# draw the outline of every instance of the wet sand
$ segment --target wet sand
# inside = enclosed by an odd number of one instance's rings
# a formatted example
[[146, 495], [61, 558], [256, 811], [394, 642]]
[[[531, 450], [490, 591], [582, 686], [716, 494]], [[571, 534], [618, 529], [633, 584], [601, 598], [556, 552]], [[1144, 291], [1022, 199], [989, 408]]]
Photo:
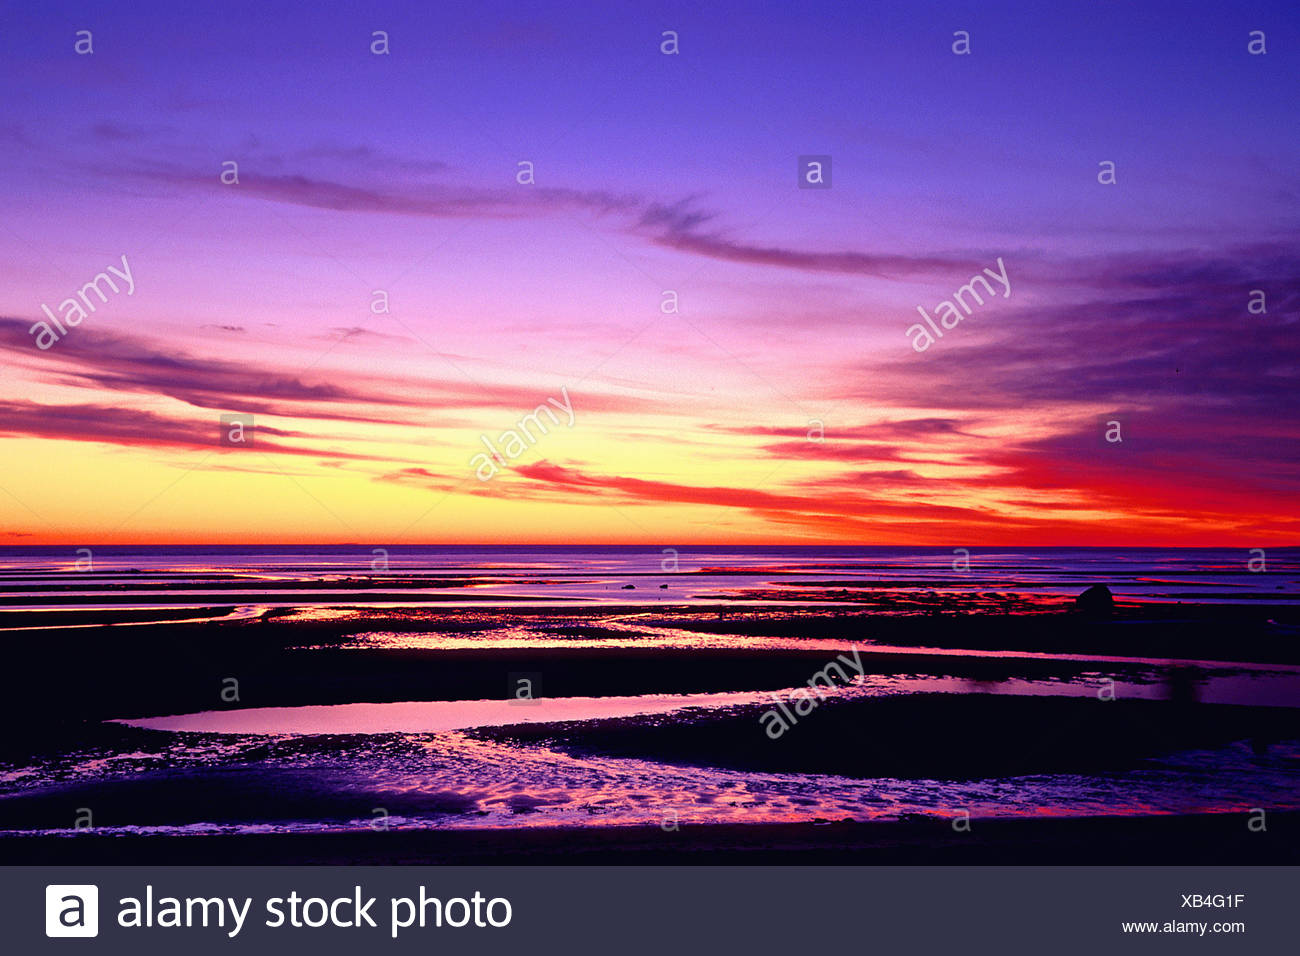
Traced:
[[[1123, 606], [1101, 619], [1055, 608], [1026, 614], [960, 613], [957, 607], [892, 617], [840, 607], [682, 606], [331, 609], [314, 617], [277, 609], [236, 621], [134, 623], [120, 628], [51, 627], [40, 632], [0, 631], [23, 695], [0, 698], [0, 714], [23, 731], [0, 737], [0, 758], [17, 764], [100, 744], [125, 754], [149, 733], [102, 721], [229, 709], [410, 701], [500, 700], [511, 694], [511, 674], [535, 674], [542, 697], [594, 697], [776, 690], [801, 686], [832, 657], [824, 642], [857, 647], [867, 675], [937, 675], [994, 687], [1009, 680], [1091, 681], [1106, 673], [1152, 681], [1152, 660], [1298, 663], [1295, 606]], [[954, 832], [945, 817], [889, 822], [690, 824], [669, 832], [659, 826], [525, 827], [478, 829], [144, 835], [128, 829], [138, 823], [221, 819], [222, 807], [274, 806], [284, 820], [365, 818], [374, 802], [365, 794], [333, 792], [286, 772], [259, 776], [221, 767], [183, 773], [164, 766], [157, 774], [41, 788], [0, 798], [6, 829], [64, 828], [73, 808], [94, 804], [102, 822], [127, 826], [116, 835], [12, 836], [0, 840], [2, 862], [681, 862], [1293, 862], [1295, 814], [1271, 811], [1268, 835], [1248, 832], [1244, 812], [1159, 817], [976, 819], [971, 833]], [[1300, 740], [1300, 709], [1195, 704], [1195, 664], [1172, 669], [1167, 702], [916, 693], [901, 697], [825, 702], [777, 741], [764, 737], [759, 722], [765, 705], [472, 731], [481, 738], [572, 753], [746, 771], [948, 780], [1134, 768], [1167, 753], [1240, 744], [1265, 750], [1277, 740]], [[355, 646], [355, 634], [377, 632], [483, 638], [483, 647]], [[719, 638], [711, 647], [654, 646], [657, 629]], [[472, 804], [453, 794], [411, 808], [454, 815], [474, 812]], [[544, 635], [545, 643], [493, 647], [494, 635], [527, 628]], [[770, 646], [727, 646], [728, 636], [784, 639]], [[7, 612], [3, 623], [15, 628], [42, 619], [40, 613]], [[239, 701], [220, 698], [230, 677], [239, 680]], [[625, 643], [641, 634], [647, 646]]]
[[[992, 683], [1015, 677], [1068, 679], [1100, 669], [1095, 661], [1048, 658], [954, 655], [953, 648], [1006, 649], [1102, 654], [1119, 650], [1130, 657], [1289, 662], [1300, 660], [1300, 642], [1273, 633], [1278, 621], [1296, 622], [1298, 609], [1232, 608], [1231, 631], [1220, 607], [1182, 607], [1177, 619], [1152, 615], [1150, 609], [1120, 610], [1112, 620], [1095, 621], [1067, 612], [1026, 616], [957, 614], [900, 617], [860, 616], [817, 609], [754, 609], [747, 611], [660, 606], [621, 608], [537, 608], [488, 611], [357, 609], [343, 619], [287, 620], [285, 612], [272, 611], [255, 620], [137, 625], [126, 628], [53, 628], [40, 633], [1, 631], [9, 672], [22, 682], [23, 695], [0, 695], [0, 716], [25, 730], [0, 737], [0, 759], [73, 743], [89, 722], [226, 709], [368, 702], [501, 699], [512, 693], [511, 674], [540, 675], [539, 696], [612, 696], [766, 690], [800, 686], [833, 655], [811, 642], [828, 638], [862, 648], [865, 668], [871, 674], [939, 674]], [[612, 618], [649, 627], [667, 625], [685, 632], [803, 636], [811, 649], [707, 647], [564, 647], [564, 634], [599, 637], [599, 622]], [[348, 635], [379, 629], [398, 632], [483, 633], [484, 647], [433, 650], [344, 647]], [[506, 627], [544, 627], [555, 640], [550, 646], [492, 647], [491, 637]], [[221, 698], [232, 677], [240, 683], [237, 703]], [[908, 646], [943, 648], [944, 654], [907, 650]]]
[[1268, 816], [1266, 832], [1251, 831], [1249, 813], [1158, 816], [973, 820], [968, 831], [958, 831], [946, 816], [894, 822], [761, 824], [692, 826], [683, 822], [675, 831], [660, 826], [477, 831], [354, 831], [313, 834], [266, 834], [176, 837], [23, 837], [0, 842], [0, 864], [218, 865], [347, 864], [389, 865], [624, 864], [774, 864], [1211, 865], [1226, 864], [1293, 865], [1300, 863], [1300, 812], [1274, 812]]
[[[519, 725], [474, 731], [477, 736], [520, 743], [545, 743], [575, 754], [645, 758], [673, 763], [773, 773], [815, 773], [861, 778], [895, 777], [946, 780], [1122, 769], [1140, 765], [1147, 759], [1187, 750], [1209, 749], [1245, 739], [1258, 749], [1280, 740], [1300, 739], [1300, 709], [1086, 698], [1001, 696], [985, 694], [911, 694], [858, 700], [826, 699], [803, 717], [791, 711], [787, 720], [776, 702], [702, 713], [688, 711], [591, 721]], [[769, 725], [776, 734], [774, 739], [763, 729]], [[764, 723], [763, 714], [776, 715]]]

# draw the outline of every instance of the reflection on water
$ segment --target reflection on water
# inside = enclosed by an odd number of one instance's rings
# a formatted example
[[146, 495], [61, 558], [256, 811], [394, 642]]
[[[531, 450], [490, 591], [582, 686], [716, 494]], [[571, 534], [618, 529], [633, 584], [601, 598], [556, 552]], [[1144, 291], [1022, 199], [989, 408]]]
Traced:
[[690, 707], [716, 708], [761, 702], [767, 696], [754, 692], [705, 694], [651, 695], [624, 697], [588, 697], [380, 703], [237, 709], [152, 718], [124, 719], [116, 722], [144, 729], [207, 733], [273, 735], [427, 733], [526, 723], [547, 723], [668, 713]]
[[1087, 585], [1105, 582], [1120, 601], [1153, 604], [1183, 601], [1221, 604], [1295, 601], [1300, 594], [1300, 549], [1272, 549], [1268, 574], [1249, 574], [1243, 551], [1204, 549], [1039, 549], [974, 551], [967, 570], [954, 571], [952, 550], [937, 548], [701, 548], [673, 550], [670, 560], [660, 548], [386, 548], [383, 570], [376, 570], [373, 550], [342, 548], [97, 548], [94, 571], [75, 572], [78, 553], [57, 548], [0, 548], [0, 592], [7, 610], [54, 610], [71, 607], [104, 610], [232, 605], [345, 611], [349, 605], [385, 608], [574, 603], [589, 605], [728, 605], [740, 600], [778, 606], [800, 602], [866, 605], [881, 613], [913, 613], [958, 602], [967, 610], [1023, 613], [1065, 606]]
[[[689, 708], [716, 709], [772, 702], [775, 696], [788, 697], [794, 688], [769, 692], [747, 691], [740, 692], [592, 697], [539, 698], [525, 701], [507, 699], [370, 703], [259, 708], [238, 708], [161, 717], [123, 719], [115, 722], [143, 729], [212, 734], [273, 735], [432, 733], [515, 724], [604, 719], [668, 713]], [[823, 696], [853, 699], [915, 693], [987, 693], [1020, 696], [1092, 697], [1109, 695], [1119, 699], [1168, 700], [1179, 692], [1210, 704], [1237, 703], [1271, 706], [1300, 707], [1300, 670], [1242, 672], [1231, 667], [1199, 671], [1175, 667], [1178, 680], [1172, 692], [1168, 672], [1150, 671], [1142, 681], [1111, 678], [1095, 672], [1072, 679], [1033, 680], [1012, 678], [993, 682], [941, 676], [899, 676], [866, 674], [845, 685], [820, 689]]]
[[[530, 705], [499, 700], [368, 703], [223, 711], [147, 718], [110, 726], [114, 742], [78, 744], [53, 756], [0, 768], [0, 815], [14, 831], [71, 833], [67, 806], [105, 807], [100, 832], [206, 832], [334, 829], [370, 825], [372, 807], [385, 807], [391, 829], [658, 824], [670, 814], [682, 824], [892, 818], [908, 814], [995, 816], [1243, 811], [1256, 806], [1300, 809], [1300, 743], [1256, 740], [1151, 760], [1124, 772], [1020, 776], [962, 782], [723, 770], [632, 758], [577, 756], [546, 745], [482, 740], [472, 730], [506, 724], [713, 712], [770, 700], [768, 692], [724, 693], [545, 699]], [[717, 633], [674, 628], [668, 607], [697, 604], [724, 622], [738, 600], [764, 606], [802, 599], [831, 614], [837, 601], [885, 615], [996, 610], [1034, 611], [1063, 606], [1090, 583], [1105, 582], [1122, 602], [1274, 603], [1297, 600], [1297, 549], [1270, 551], [1268, 576], [1246, 573], [1244, 554], [1235, 551], [1051, 549], [972, 553], [970, 573], [954, 574], [951, 550], [923, 548], [699, 549], [675, 553], [676, 571], [665, 571], [661, 550], [390, 548], [386, 573], [372, 572], [369, 549], [318, 549], [102, 549], [94, 573], [71, 573], [73, 555], [38, 549], [0, 551], [0, 600], [14, 627], [39, 627], [42, 614], [59, 615], [59, 627], [203, 617], [188, 608], [246, 621], [274, 611], [283, 622], [356, 622], [355, 633], [333, 641], [340, 628], [315, 628], [310, 639], [343, 649], [461, 651], [524, 648], [643, 648], [824, 651], [830, 656], [855, 646], [843, 640]], [[868, 674], [833, 693], [849, 698], [925, 693], [1137, 698], [1300, 707], [1300, 668], [1015, 651], [883, 646], [863, 641], [862, 656], [892, 654], [888, 675]], [[981, 683], [953, 675], [957, 659], [1035, 662], [1015, 672], [1035, 675]], [[518, 604], [601, 605], [586, 616], [540, 615], [519, 624]], [[438, 630], [411, 610], [430, 606], [459, 608]], [[1293, 624], [1271, 622], [1265, 640], [1295, 641]], [[368, 629], [382, 607], [386, 631]], [[244, 637], [265, 633], [255, 625], [240, 629]]]
[[[0, 781], [11, 794], [91, 786], [134, 785], [117, 822], [99, 832], [255, 832], [341, 829], [371, 825], [373, 807], [383, 807], [391, 829], [633, 825], [663, 822], [698, 823], [894, 819], [910, 814], [991, 816], [1127, 814], [1243, 811], [1256, 806], [1300, 809], [1300, 744], [1293, 741], [1240, 743], [1145, 761], [1138, 770], [1095, 773], [1056, 773], [962, 781], [887, 778], [859, 779], [813, 773], [769, 773], [686, 766], [646, 759], [575, 755], [549, 746], [480, 739], [463, 731], [491, 724], [586, 719], [723, 709], [772, 699], [770, 693], [738, 693], [546, 700], [533, 705], [494, 701], [418, 702], [236, 710], [123, 722], [142, 729], [128, 748], [86, 750], [46, 764], [9, 768]], [[927, 693], [1094, 696], [1108, 679], [1098, 673], [1057, 680], [1014, 679], [988, 684], [953, 677], [867, 675], [832, 692], [846, 698]], [[1199, 683], [1206, 701], [1228, 700], [1248, 688], [1260, 703], [1271, 694], [1296, 703], [1295, 672], [1241, 673], [1225, 667]], [[1167, 687], [1155, 671], [1145, 680], [1119, 680], [1111, 686], [1116, 697], [1168, 697]], [[21, 832], [73, 833], [36, 820]]]
[[[385, 807], [391, 829], [605, 826], [659, 823], [670, 818], [681, 824], [891, 819], [915, 813], [947, 817], [967, 810], [973, 817], [1111, 815], [1300, 808], [1300, 788], [1296, 787], [1300, 745], [1276, 743], [1257, 752], [1244, 744], [1150, 761], [1141, 769], [1122, 773], [1038, 775], [962, 782], [892, 779], [860, 780], [827, 775], [758, 773], [673, 765], [637, 759], [575, 756], [542, 746], [516, 746], [449, 732], [432, 735], [313, 736], [276, 738], [154, 735], [155, 752], [141, 750], [108, 758], [89, 754], [60, 770], [66, 783], [116, 776], [148, 784], [152, 789], [134, 795], [126, 814], [130, 822], [99, 828], [100, 832], [244, 832], [331, 830], [372, 826], [374, 807]], [[224, 769], [207, 779], [212, 801], [176, 820], [177, 798], [169, 789], [178, 774]], [[308, 794], [319, 806], [351, 808], [304, 817], [284, 801]], [[23, 831], [73, 835], [73, 830], [46, 826]], [[233, 776], [239, 780], [236, 799], [225, 796]]]

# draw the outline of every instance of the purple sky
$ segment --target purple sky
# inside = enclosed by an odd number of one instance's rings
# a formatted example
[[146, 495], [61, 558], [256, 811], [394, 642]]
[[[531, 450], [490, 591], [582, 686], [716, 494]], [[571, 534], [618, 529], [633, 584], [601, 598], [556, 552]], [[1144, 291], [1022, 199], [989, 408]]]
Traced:
[[[4, 5], [0, 326], [3, 533], [32, 540], [663, 540], [1075, 543], [1299, 542], [1300, 428], [1296, 387], [1300, 267], [1300, 14], [1294, 4], [896, 4], [641, 4], [616, 16], [600, 4], [349, 5], [222, 4], [209, 10], [40, 3]], [[125, 254], [139, 287], [107, 303], [48, 350], [34, 347], [33, 323]], [[475, 452], [563, 388], [573, 395], [574, 418], [485, 482], [474, 476]], [[919, 354], [907, 329], [1001, 257], [1012, 286]], [[219, 413], [257, 415], [257, 453], [213, 447]], [[796, 158], [832, 155], [832, 189], [796, 189]], [[71, 475], [89, 471], [109, 478], [88, 493]], [[390, 55], [369, 52], [374, 30], [389, 33]], [[93, 32], [93, 54], [74, 53], [78, 30]], [[970, 31], [971, 55], [951, 52], [957, 30]], [[239, 185], [218, 181], [226, 161], [239, 163]], [[1264, 30], [1267, 54], [1249, 54], [1252, 30]], [[390, 295], [390, 313], [372, 313], [374, 289]], [[677, 56], [659, 52], [667, 30], [679, 34]], [[1115, 185], [1098, 183], [1100, 162], [1115, 163]], [[1122, 422], [1124, 442], [1104, 441], [1108, 421]], [[679, 313], [662, 313], [664, 289], [678, 294]], [[520, 161], [534, 164], [534, 184], [516, 182]], [[214, 515], [212, 501], [259, 502]], [[1254, 289], [1264, 290], [1267, 312], [1248, 311]]]

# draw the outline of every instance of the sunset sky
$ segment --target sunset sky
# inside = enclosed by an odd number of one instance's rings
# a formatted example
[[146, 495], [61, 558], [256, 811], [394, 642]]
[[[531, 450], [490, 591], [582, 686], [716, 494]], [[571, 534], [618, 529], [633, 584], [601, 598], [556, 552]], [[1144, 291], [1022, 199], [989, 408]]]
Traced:
[[[612, 15], [596, 4], [329, 5], [307, 18], [273, 4], [214, 3], [208, 12], [146, 2], [115, 10], [47, 2], [3, 5], [0, 133], [0, 544], [223, 542], [739, 543], [1300, 545], [1300, 122], [1300, 16], [1294, 3], [1172, 4], [1164, 14], [1133, 14], [1120, 2], [1053, 5], [921, 4], [638, 4]], [[918, 354], [907, 330], [1001, 257], [1011, 284]], [[32, 326], [125, 255], [134, 280], [47, 349], [38, 349]], [[538, 406], [567, 397], [573, 410], [483, 482], [474, 458]], [[831, 155], [831, 189], [797, 189], [798, 156]], [[253, 414], [252, 446], [221, 446], [219, 417]], [[951, 52], [956, 30], [970, 31], [971, 55]], [[388, 31], [390, 54], [371, 54], [374, 30]], [[1248, 53], [1251, 30], [1265, 31], [1267, 54]], [[78, 30], [92, 31], [93, 54], [75, 53]], [[1115, 163], [1115, 184], [1098, 182], [1099, 163]], [[667, 30], [678, 32], [678, 54], [660, 52]], [[220, 182], [227, 162], [238, 163], [238, 185]]]

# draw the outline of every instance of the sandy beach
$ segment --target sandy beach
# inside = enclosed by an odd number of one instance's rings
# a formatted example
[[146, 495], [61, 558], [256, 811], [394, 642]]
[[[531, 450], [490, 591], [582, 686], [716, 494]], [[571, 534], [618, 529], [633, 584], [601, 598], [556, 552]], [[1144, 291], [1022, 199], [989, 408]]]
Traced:
[[115, 571], [97, 582], [11, 573], [0, 628], [23, 692], [0, 701], [15, 732], [0, 741], [0, 860], [16, 861], [478, 862], [482, 861], [1091, 862], [1110, 856], [1200, 862], [1283, 862], [1292, 856], [1282, 840], [1300, 809], [1300, 615], [1289, 594], [1258, 588], [1241, 601], [1232, 578], [1217, 584], [1173, 575], [1096, 609], [1075, 601], [1081, 581], [1041, 579], [1012, 566], [973, 584], [873, 565], [858, 567], [708, 567], [706, 583], [646, 574], [600, 575], [450, 569], [436, 577]]

